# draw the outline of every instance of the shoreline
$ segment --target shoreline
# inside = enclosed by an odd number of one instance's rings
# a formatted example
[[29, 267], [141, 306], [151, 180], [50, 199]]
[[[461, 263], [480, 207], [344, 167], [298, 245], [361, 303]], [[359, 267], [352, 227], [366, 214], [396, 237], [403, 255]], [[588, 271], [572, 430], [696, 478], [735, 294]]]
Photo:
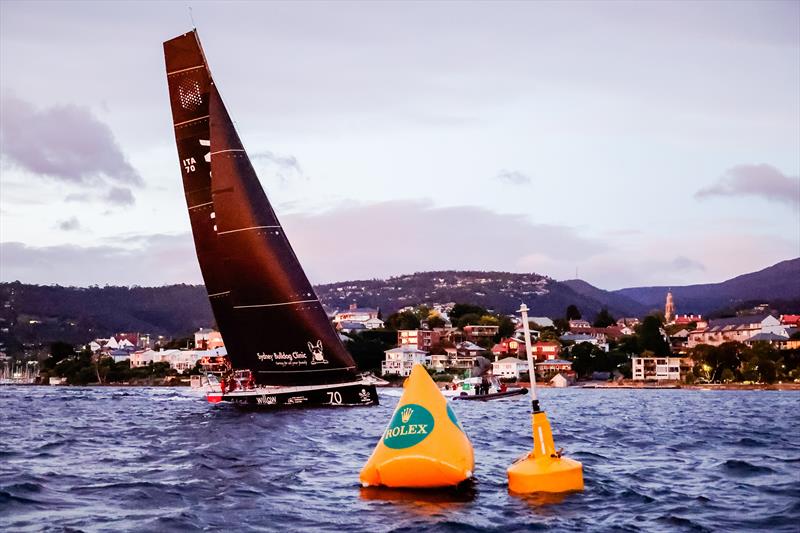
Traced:
[[[737, 383], [713, 384], [690, 384], [672, 383], [658, 384], [651, 382], [624, 382], [620, 383], [608, 382], [593, 382], [580, 382], [562, 388], [575, 389], [616, 389], [631, 390], [635, 389], [648, 390], [683, 390], [706, 391], [726, 390], [731, 391], [750, 391], [754, 390], [775, 391], [800, 391], [800, 383], [749, 384]], [[153, 383], [149, 384], [141, 383], [116, 383], [76, 385], [65, 384], [61, 385], [52, 385], [41, 383], [0, 383], [0, 387], [7, 386], [29, 386], [55, 388], [63, 387], [84, 388], [169, 388], [192, 389], [188, 383]], [[554, 389], [560, 388], [547, 383], [537, 383], [537, 388]], [[524, 381], [509, 385], [530, 389], [530, 384]], [[377, 387], [381, 389], [402, 388], [402, 383]]]

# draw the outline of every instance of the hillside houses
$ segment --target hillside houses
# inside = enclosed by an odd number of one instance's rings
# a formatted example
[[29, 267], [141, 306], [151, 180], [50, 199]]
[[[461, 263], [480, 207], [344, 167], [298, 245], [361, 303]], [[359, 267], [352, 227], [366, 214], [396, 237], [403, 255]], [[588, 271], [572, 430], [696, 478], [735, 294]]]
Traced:
[[757, 335], [761, 335], [761, 340], [772, 342], [778, 339], [788, 339], [798, 329], [789, 325], [782, 324], [780, 320], [773, 315], [764, 314], [760, 315], [746, 315], [734, 317], [709, 320], [706, 327], [700, 328], [689, 332], [687, 344], [690, 349], [701, 344], [718, 346], [726, 342], [747, 342]]

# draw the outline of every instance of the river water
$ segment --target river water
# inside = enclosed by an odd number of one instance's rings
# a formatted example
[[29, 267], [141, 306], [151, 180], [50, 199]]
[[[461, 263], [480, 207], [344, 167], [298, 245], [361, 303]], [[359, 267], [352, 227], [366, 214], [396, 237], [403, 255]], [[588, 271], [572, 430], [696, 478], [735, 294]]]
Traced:
[[498, 531], [539, 530], [580, 531], [797, 531], [800, 520], [800, 392], [732, 391], [544, 389], [539, 395], [553, 425], [556, 445], [584, 464], [585, 492], [560, 497], [516, 496], [507, 492], [505, 468], [531, 446], [527, 396], [492, 402], [453, 402], [453, 408], [475, 447], [476, 480], [473, 486], [458, 492], [411, 493], [361, 490], [357, 473], [368, 458], [399, 399], [399, 390], [381, 391], [380, 407], [247, 412], [225, 405], [210, 405], [187, 389], [130, 388], [0, 387], [0, 529], [7, 531], [186, 531], [199, 530], [372, 531]]

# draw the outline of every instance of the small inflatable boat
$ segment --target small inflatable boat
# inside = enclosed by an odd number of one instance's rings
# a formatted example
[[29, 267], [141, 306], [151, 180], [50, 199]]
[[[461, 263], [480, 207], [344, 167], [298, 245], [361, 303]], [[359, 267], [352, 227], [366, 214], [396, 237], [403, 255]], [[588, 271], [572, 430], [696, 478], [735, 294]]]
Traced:
[[479, 377], [471, 377], [460, 380], [455, 380], [446, 389], [442, 391], [443, 395], [454, 400], [476, 400], [485, 401], [527, 394], [528, 390], [525, 388], [506, 388], [498, 382], [497, 378], [493, 377], [489, 378], [489, 383], [488, 392], [484, 392], [481, 386], [483, 383], [483, 378]]
[[476, 394], [470, 395], [466, 394], [452, 397], [453, 400], [467, 400], [486, 401], [514, 396], [523, 395], [528, 394], [528, 389], [524, 388], [515, 388], [513, 389], [509, 389], [504, 392], [499, 392], [484, 394]]

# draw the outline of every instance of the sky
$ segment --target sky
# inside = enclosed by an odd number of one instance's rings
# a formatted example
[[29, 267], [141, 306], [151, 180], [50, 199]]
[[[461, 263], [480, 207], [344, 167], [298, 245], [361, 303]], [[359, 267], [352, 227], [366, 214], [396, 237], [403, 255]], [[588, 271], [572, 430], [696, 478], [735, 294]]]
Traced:
[[[211, 70], [262, 182], [312, 283], [379, 278], [427, 270], [466, 269], [534, 272], [560, 279], [579, 277], [601, 288], [717, 282], [800, 255], [800, 2], [723, 2], [303, 2], [192, 2], [192, 12]], [[0, 1], [0, 280], [66, 285], [201, 283], [184, 201], [169, 108], [162, 42], [193, 28], [186, 2], [20, 2]]]

